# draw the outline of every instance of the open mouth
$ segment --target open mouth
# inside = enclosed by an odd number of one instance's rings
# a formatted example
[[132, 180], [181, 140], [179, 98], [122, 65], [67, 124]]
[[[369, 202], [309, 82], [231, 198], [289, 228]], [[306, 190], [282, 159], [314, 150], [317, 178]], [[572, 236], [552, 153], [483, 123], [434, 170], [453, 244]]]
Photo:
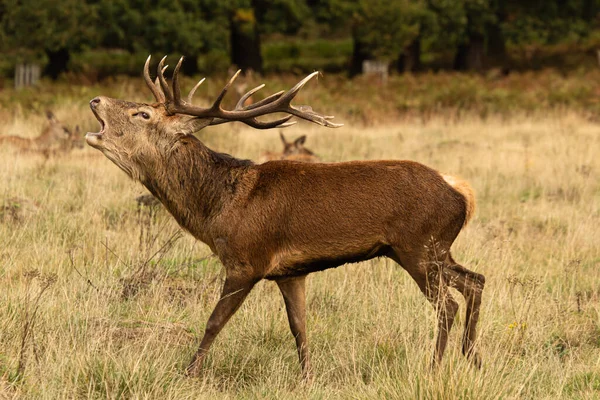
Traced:
[[91, 107], [92, 111], [94, 115], [99, 122], [101, 126], [100, 132], [88, 132], [85, 137], [86, 137], [86, 142], [93, 147], [98, 147], [103, 137], [105, 130], [106, 125], [104, 121], [98, 114], [95, 108]]

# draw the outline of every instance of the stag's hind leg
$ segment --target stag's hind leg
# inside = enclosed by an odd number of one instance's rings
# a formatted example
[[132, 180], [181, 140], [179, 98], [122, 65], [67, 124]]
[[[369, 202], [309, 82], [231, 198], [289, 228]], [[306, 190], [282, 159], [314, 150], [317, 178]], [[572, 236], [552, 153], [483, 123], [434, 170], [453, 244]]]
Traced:
[[472, 361], [477, 368], [481, 368], [481, 357], [475, 350], [476, 331], [479, 315], [482, 293], [485, 283], [485, 276], [471, 271], [456, 263], [449, 254], [445, 262], [444, 277], [448, 285], [458, 290], [464, 296], [466, 304], [466, 308], [465, 327], [462, 344], [463, 348], [463, 354]]
[[443, 263], [439, 262], [426, 253], [422, 254], [406, 254], [394, 249], [393, 253], [388, 256], [399, 263], [410, 275], [415, 281], [420, 289], [436, 310], [438, 319], [438, 330], [435, 349], [432, 363], [434, 367], [441, 362], [447, 344], [448, 334], [453, 324], [458, 308], [458, 304], [449, 292], [447, 285], [442, 273], [443, 267]]

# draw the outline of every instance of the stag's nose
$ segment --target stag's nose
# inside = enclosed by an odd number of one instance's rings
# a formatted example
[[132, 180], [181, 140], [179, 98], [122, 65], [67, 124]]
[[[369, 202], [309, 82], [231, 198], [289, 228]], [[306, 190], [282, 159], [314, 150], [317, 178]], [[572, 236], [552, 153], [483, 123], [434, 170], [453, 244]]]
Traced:
[[93, 110], [100, 102], [101, 101], [99, 97], [96, 97], [90, 101], [90, 106]]

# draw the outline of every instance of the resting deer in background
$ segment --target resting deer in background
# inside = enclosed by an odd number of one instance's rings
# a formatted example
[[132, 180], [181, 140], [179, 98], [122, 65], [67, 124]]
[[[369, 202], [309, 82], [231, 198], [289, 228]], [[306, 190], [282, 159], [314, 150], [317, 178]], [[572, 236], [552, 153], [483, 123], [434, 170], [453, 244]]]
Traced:
[[318, 162], [321, 160], [312, 151], [304, 147], [304, 144], [306, 140], [306, 134], [299, 137], [292, 142], [287, 141], [282, 131], [279, 132], [283, 147], [283, 152], [279, 153], [267, 151], [262, 153], [259, 158], [259, 162], [263, 163], [267, 161], [278, 160], [286, 160], [308, 162]]
[[67, 140], [61, 140], [61, 150], [64, 152], [68, 152], [75, 149], [83, 149], [85, 144], [79, 125], [76, 125], [74, 130], [71, 132], [69, 132], [69, 136]]
[[[192, 134], [208, 126], [235, 121], [260, 129], [288, 126], [293, 115], [326, 127], [338, 127], [329, 116], [320, 115], [307, 106], [292, 106], [291, 102], [306, 83], [318, 73], [311, 74], [287, 92], [281, 91], [244, 107], [244, 100], [264, 86], [260, 86], [247, 92], [233, 110], [223, 109], [221, 103], [237, 74], [233, 76], [210, 107], [202, 108], [191, 104], [191, 98], [182, 99], [179, 83], [180, 59], [173, 73], [171, 89], [163, 74], [164, 57], [159, 63], [156, 84], [149, 75], [150, 56], [144, 66], [144, 77], [157, 102], [148, 104], [98, 97], [90, 101], [91, 109], [101, 125], [100, 132], [86, 134], [86, 141], [156, 196], [182, 227], [199, 240], [206, 243], [223, 264], [226, 275], [221, 297], [209, 318], [200, 346], [187, 370], [192, 377], [199, 373], [207, 352], [216, 337], [259, 280], [275, 280], [283, 296], [303, 373], [308, 376], [310, 369], [305, 322], [306, 317], [305, 278], [309, 273], [382, 256], [391, 258], [405, 269], [438, 312], [438, 329], [433, 363], [441, 362], [458, 305], [447, 289], [455, 287], [466, 299], [466, 323], [462, 345], [464, 354], [479, 367], [480, 359], [474, 348], [484, 277], [456, 263], [449, 252], [452, 243], [474, 213], [475, 203], [473, 192], [467, 183], [412, 161], [361, 161], [321, 164], [278, 161], [259, 164], [212, 151]], [[260, 121], [258, 117], [274, 113], [288, 113], [285, 117], [270, 122]]]
[[[75, 135], [70, 131], [68, 127], [59, 121], [51, 111], [46, 111], [47, 124], [40, 135], [34, 138], [25, 138], [18, 136], [0, 136], [0, 145], [10, 145], [20, 150], [29, 151], [43, 151], [64, 150], [67, 146], [70, 150], [75, 142]], [[83, 147], [83, 143], [79, 137], [80, 147]], [[76, 133], [79, 134], [79, 129], [77, 126]]]

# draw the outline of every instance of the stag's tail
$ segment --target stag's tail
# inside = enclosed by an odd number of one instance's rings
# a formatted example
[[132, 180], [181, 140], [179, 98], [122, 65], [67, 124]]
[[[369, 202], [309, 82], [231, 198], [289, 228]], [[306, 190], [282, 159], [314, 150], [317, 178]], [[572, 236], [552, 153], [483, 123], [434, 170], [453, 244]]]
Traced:
[[474, 214], [476, 208], [476, 204], [475, 195], [473, 190], [471, 186], [465, 181], [459, 178], [452, 176], [443, 174], [442, 176], [445, 181], [457, 191], [462, 195], [465, 201], [465, 214], [466, 212], [465, 220], [463, 224], [463, 227], [467, 225], [467, 224]]

